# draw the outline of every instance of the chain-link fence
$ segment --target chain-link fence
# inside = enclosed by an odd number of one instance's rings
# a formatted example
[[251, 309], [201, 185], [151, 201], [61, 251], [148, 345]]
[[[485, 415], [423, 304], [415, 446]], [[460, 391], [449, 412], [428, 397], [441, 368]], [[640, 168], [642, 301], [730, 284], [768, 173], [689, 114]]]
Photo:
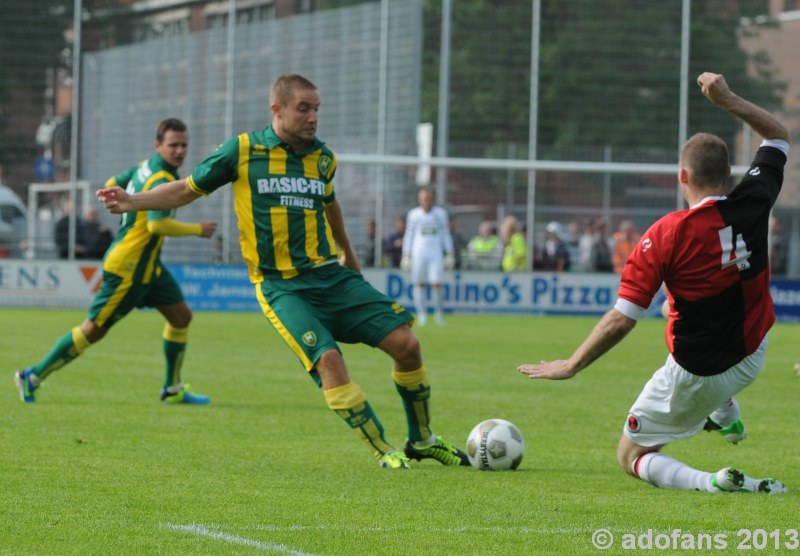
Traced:
[[[364, 256], [391, 265], [382, 241], [415, 203], [419, 183], [428, 183], [449, 211], [463, 246], [486, 220], [499, 229], [505, 216], [515, 215], [526, 233], [532, 265], [551, 221], [572, 247], [572, 270], [587, 270], [579, 246], [585, 231], [611, 238], [621, 224], [630, 222], [639, 233], [662, 215], [680, 205], [675, 176], [677, 153], [686, 136], [701, 130], [716, 133], [728, 141], [736, 170], [748, 164], [758, 141], [731, 116], [712, 106], [697, 90], [694, 77], [705, 70], [723, 73], [736, 91], [783, 116], [796, 136], [799, 70], [793, 54], [800, 45], [798, 14], [789, 3], [771, 1], [603, 0], [595, 2], [542, 1], [491, 3], [475, 0], [397, 0], [340, 2], [271, 0], [212, 2], [83, 1], [80, 57], [69, 50], [75, 36], [71, 1], [14, 2], [5, 19], [14, 50], [0, 49], [0, 133], [3, 180], [25, 198], [29, 182], [86, 180], [96, 185], [151, 153], [156, 126], [165, 117], [179, 117], [189, 125], [190, 146], [183, 176], [229, 136], [269, 125], [268, 85], [280, 72], [295, 71], [308, 76], [321, 90], [320, 136], [341, 158], [335, 187], [346, 212], [351, 239]], [[178, 239], [165, 243], [165, 259], [177, 262], [239, 262], [238, 237], [230, 194], [221, 192], [177, 211], [179, 220], [217, 219], [221, 224], [218, 241]], [[774, 267], [778, 275], [800, 276], [800, 255], [796, 157], [790, 157], [785, 190], [775, 212]], [[434, 124], [428, 151], [418, 143], [418, 123]], [[70, 100], [76, 62], [82, 67], [78, 103]], [[77, 151], [70, 149], [71, 116], [77, 107]], [[434, 157], [429, 172], [420, 154]]]

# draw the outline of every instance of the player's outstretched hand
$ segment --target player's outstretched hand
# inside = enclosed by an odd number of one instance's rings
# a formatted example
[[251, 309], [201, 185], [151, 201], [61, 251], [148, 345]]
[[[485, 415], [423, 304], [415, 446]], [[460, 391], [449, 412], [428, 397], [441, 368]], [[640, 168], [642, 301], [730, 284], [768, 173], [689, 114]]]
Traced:
[[201, 228], [202, 230], [201, 237], [208, 238], [212, 237], [216, 230], [217, 226], [217, 222], [211, 221], [204, 221], [206, 220], [200, 222]]
[[111, 187], [97, 190], [96, 195], [99, 201], [103, 203], [108, 211], [115, 214], [119, 214], [131, 211], [130, 196], [125, 189], [118, 187]]
[[542, 378], [554, 380], [563, 380], [571, 378], [578, 372], [574, 370], [567, 360], [556, 360], [554, 361], [542, 361], [537, 364], [522, 364], [516, 369], [521, 373], [533, 379]]

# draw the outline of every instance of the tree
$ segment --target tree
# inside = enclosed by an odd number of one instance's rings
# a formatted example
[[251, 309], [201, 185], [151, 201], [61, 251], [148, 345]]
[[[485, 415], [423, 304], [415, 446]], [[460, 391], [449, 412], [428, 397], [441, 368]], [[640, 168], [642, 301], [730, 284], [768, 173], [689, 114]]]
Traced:
[[[626, 153], [636, 162], [657, 150], [673, 155], [678, 151], [681, 35], [681, 0], [607, 0], [591, 2], [542, 1], [538, 127], [539, 158], [564, 158], [566, 149], [587, 148], [599, 152], [607, 146]], [[524, 146], [517, 152], [527, 152], [530, 80], [531, 2], [509, 2], [496, 6], [480, 0], [453, 1], [450, 141], [468, 140], [480, 143], [482, 152], [470, 152], [475, 156], [491, 156], [492, 144], [514, 142]], [[707, 70], [723, 73], [736, 91], [767, 107], [779, 106], [782, 85], [775, 82], [769, 59], [762, 53], [750, 57], [738, 44], [740, 17], [767, 12], [767, 1], [708, 0], [692, 2], [690, 52], [690, 86], [697, 74]], [[425, 46], [422, 113], [427, 121], [437, 121], [439, 38], [441, 22], [441, 0], [428, 0], [425, 5]], [[689, 88], [689, 130], [714, 132], [731, 141], [738, 124], [732, 118], [720, 118]]]

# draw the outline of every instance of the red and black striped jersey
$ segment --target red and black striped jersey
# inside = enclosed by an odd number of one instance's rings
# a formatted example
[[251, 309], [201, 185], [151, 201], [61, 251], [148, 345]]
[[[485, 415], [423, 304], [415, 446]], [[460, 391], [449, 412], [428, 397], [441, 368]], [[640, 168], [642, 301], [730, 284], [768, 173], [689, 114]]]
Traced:
[[769, 289], [768, 226], [770, 213], [782, 186], [786, 153], [765, 143], [758, 151], [748, 172], [728, 196], [707, 197], [693, 207], [668, 214], [653, 224], [641, 238], [623, 270], [618, 296], [640, 307], [647, 308], [663, 283], [666, 287], [672, 308], [666, 329], [666, 343], [675, 360], [688, 371], [697, 375], [708, 376], [721, 373], [755, 351], [775, 321], [773, 305]]

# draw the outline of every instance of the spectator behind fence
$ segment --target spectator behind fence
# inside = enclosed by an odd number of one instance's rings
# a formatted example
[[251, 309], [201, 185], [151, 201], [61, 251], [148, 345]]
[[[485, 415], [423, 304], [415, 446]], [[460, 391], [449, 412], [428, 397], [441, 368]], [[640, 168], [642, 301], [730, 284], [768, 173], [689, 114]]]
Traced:
[[565, 229], [565, 233], [562, 238], [566, 245], [569, 254], [570, 268], [572, 270], [577, 270], [579, 258], [580, 258], [580, 248], [579, 244], [581, 235], [580, 227], [577, 221], [572, 220], [567, 223]]
[[595, 240], [593, 245], [592, 264], [592, 270], [595, 272], [608, 273], [613, 272], [612, 248], [611, 244], [613, 240], [609, 236], [607, 223], [603, 218], [598, 218], [595, 222]]
[[90, 206], [87, 210], [83, 219], [83, 237], [86, 247], [83, 259], [101, 260], [113, 241], [114, 237], [110, 229], [100, 222], [96, 206]]
[[406, 228], [406, 222], [405, 217], [398, 217], [395, 221], [395, 230], [384, 238], [383, 243], [383, 251], [391, 267], [395, 268], [399, 268], [402, 260], [402, 254], [403, 240]]
[[[63, 259], [67, 259], [69, 255], [69, 233], [70, 221], [74, 207], [72, 200], [69, 198], [64, 198], [62, 205], [62, 215], [56, 223], [54, 230], [54, 240], [58, 253], [59, 258]], [[75, 222], [75, 236], [74, 253], [76, 258], [83, 258], [87, 252], [87, 245], [84, 238], [84, 221], [82, 217], [76, 215]]]
[[455, 220], [450, 220], [450, 231], [453, 242], [454, 269], [462, 269], [464, 266], [464, 260], [466, 257], [467, 246], [468, 242], [464, 235], [464, 228], [462, 222]]
[[467, 268], [479, 270], [502, 270], [503, 247], [502, 243], [496, 234], [496, 230], [494, 224], [489, 221], [483, 221], [479, 226], [478, 235], [474, 236], [469, 242], [467, 246]]
[[584, 221], [582, 233], [578, 241], [578, 257], [576, 261], [576, 266], [575, 270], [579, 272], [592, 272], [594, 268], [593, 256], [594, 252], [595, 234], [594, 219], [588, 218]]
[[505, 217], [501, 227], [501, 235], [503, 247], [502, 270], [506, 272], [525, 271], [527, 266], [527, 246], [525, 238], [521, 231], [518, 219], [512, 215]]
[[534, 265], [535, 270], [562, 272], [570, 270], [570, 261], [569, 252], [566, 244], [561, 237], [561, 225], [554, 221], [547, 224], [546, 229], [547, 236], [543, 246], [538, 252]]
[[634, 222], [630, 220], [623, 220], [620, 224], [618, 230], [613, 236], [614, 240], [613, 261], [615, 273], [621, 274], [628, 257], [635, 248], [640, 238], [640, 234], [636, 230]]
[[361, 259], [364, 267], [375, 267], [376, 223], [373, 219], [367, 222], [366, 231], [366, 239], [362, 249], [362, 255]]

